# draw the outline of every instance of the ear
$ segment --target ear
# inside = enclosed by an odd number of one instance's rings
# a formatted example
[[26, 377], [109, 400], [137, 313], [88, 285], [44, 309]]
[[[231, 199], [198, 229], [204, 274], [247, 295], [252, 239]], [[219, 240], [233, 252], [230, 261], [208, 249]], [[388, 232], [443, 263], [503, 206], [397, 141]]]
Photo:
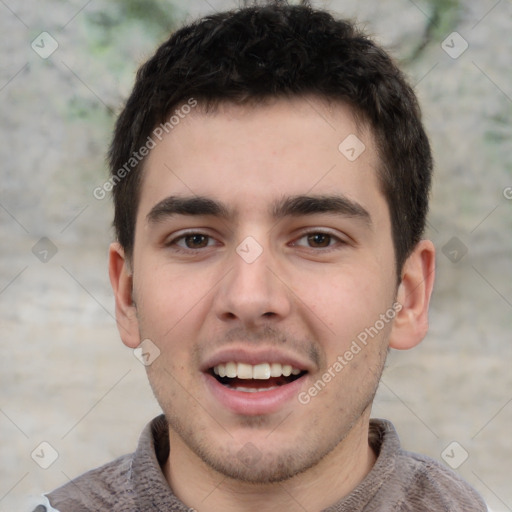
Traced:
[[115, 298], [116, 323], [122, 340], [125, 345], [131, 348], [136, 348], [140, 343], [140, 338], [136, 307], [132, 297], [133, 289], [133, 276], [130, 263], [125, 256], [124, 249], [118, 242], [110, 244], [109, 255], [109, 275], [111, 284]]
[[428, 240], [422, 240], [417, 245], [404, 264], [402, 272], [402, 276], [397, 295], [397, 302], [402, 306], [395, 317], [390, 337], [389, 347], [396, 349], [409, 349], [420, 343], [426, 335], [428, 328], [428, 311], [435, 275], [435, 249], [433, 243]]

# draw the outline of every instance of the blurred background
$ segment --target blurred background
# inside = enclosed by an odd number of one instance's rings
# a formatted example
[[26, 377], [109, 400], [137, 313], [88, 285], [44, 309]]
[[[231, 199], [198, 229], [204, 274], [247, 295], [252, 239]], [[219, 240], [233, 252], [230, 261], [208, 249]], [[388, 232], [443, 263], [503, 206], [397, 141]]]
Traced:
[[[112, 239], [110, 198], [96, 199], [92, 192], [108, 178], [105, 156], [115, 118], [130, 91], [137, 68], [176, 27], [203, 14], [238, 6], [237, 0], [158, 1], [154, 0], [45, 0], [0, 0], [0, 39], [2, 48], [0, 78], [0, 346], [0, 511], [30, 510], [30, 499], [135, 448], [141, 429], [159, 411], [146, 380], [144, 367], [120, 341], [114, 321], [114, 305], [107, 274], [107, 248]], [[431, 309], [431, 330], [425, 341], [413, 351], [391, 353], [372, 413], [393, 421], [406, 449], [424, 453], [450, 466], [477, 488], [494, 511], [512, 510], [512, 438], [510, 434], [512, 423], [512, 236], [512, 2], [508, 0], [388, 0], [382, 3], [368, 0], [312, 1], [342, 17], [354, 18], [396, 57], [407, 73], [421, 101], [437, 164], [428, 234], [437, 247], [437, 281]]]

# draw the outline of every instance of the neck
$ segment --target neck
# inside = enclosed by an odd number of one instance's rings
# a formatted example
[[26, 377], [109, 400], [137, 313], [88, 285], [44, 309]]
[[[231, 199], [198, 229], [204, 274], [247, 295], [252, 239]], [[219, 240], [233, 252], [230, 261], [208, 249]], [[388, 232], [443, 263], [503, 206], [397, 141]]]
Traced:
[[213, 470], [194, 454], [188, 448], [174, 432], [170, 431], [170, 443], [172, 450], [164, 468], [165, 476], [175, 495], [184, 503], [198, 512], [257, 512], [264, 510], [269, 512], [280, 511], [284, 508], [289, 512], [318, 511], [323, 510], [349, 494], [365, 477], [374, 465], [376, 457], [368, 442], [369, 410], [358, 421], [352, 428], [347, 436], [325, 457], [315, 466], [283, 482], [268, 484], [254, 484], [231, 479]]

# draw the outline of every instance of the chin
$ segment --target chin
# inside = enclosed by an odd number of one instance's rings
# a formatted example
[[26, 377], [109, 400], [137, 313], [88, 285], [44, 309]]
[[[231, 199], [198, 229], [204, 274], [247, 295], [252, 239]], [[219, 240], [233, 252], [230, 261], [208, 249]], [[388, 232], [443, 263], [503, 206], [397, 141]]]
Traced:
[[320, 461], [316, 460], [305, 461], [303, 456], [295, 456], [291, 454], [278, 456], [260, 456], [257, 461], [258, 453], [256, 448], [248, 442], [229, 462], [223, 459], [203, 455], [203, 459], [206, 464], [219, 473], [230, 479], [240, 482], [263, 485], [277, 483], [285, 481], [305, 471]]

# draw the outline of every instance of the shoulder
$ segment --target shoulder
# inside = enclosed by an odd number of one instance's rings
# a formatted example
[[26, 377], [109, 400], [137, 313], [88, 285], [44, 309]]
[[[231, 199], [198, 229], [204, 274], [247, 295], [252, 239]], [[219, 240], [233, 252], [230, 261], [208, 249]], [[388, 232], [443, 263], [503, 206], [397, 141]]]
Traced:
[[128, 510], [125, 505], [133, 503], [133, 491], [131, 477], [131, 468], [134, 454], [121, 457], [100, 467], [87, 472], [59, 488], [45, 495], [44, 500], [33, 512], [90, 512], [98, 510], [106, 510], [115, 511]]
[[403, 485], [407, 486], [406, 498], [397, 509], [403, 512], [419, 510], [425, 510], [453, 512], [486, 512], [487, 508], [482, 498], [474, 488], [456, 473], [439, 462], [427, 456], [402, 450], [400, 450], [397, 459], [397, 472], [403, 476]]
[[141, 495], [151, 500], [155, 489], [159, 489], [162, 495], [169, 494], [170, 490], [161, 471], [160, 465], [168, 456], [169, 448], [167, 424], [162, 414], [147, 424], [140, 436], [138, 445], [134, 453], [120, 457], [100, 467], [87, 472], [50, 493], [46, 494], [43, 501], [33, 512], [90, 512], [100, 510], [107, 510], [111, 512], [124, 512], [142, 509], [139, 505], [139, 499]]
[[427, 456], [407, 451], [402, 449], [397, 432], [390, 421], [379, 419], [372, 419], [370, 425], [370, 443], [379, 456], [372, 472], [373, 476], [372, 481], [378, 488], [374, 501], [380, 506], [379, 510], [390, 510], [402, 512], [414, 512], [418, 510], [427, 510], [431, 512], [487, 512], [487, 508], [482, 498], [474, 488], [456, 473], [441, 463]]

